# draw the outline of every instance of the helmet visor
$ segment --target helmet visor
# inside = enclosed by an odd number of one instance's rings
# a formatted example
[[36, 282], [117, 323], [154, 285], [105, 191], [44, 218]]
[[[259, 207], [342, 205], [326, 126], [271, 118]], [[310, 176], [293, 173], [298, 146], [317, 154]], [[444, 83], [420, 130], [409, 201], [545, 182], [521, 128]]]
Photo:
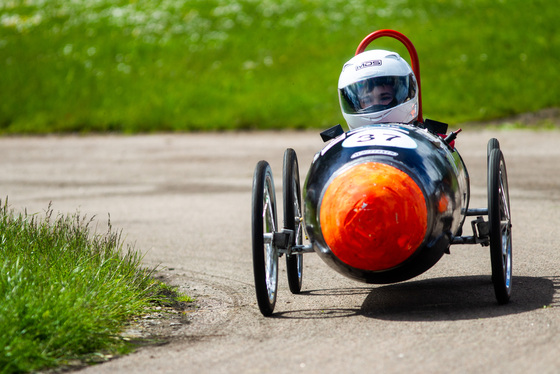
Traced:
[[373, 113], [389, 109], [416, 97], [416, 83], [413, 74], [405, 76], [388, 76], [367, 78], [347, 86], [339, 90], [342, 107], [345, 113], [352, 114], [362, 114]]

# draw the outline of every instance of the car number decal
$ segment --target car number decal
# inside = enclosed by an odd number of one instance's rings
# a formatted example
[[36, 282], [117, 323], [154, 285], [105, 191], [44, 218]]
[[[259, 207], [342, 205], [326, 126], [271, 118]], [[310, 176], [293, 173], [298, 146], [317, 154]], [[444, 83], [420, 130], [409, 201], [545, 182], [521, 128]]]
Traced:
[[412, 149], [418, 148], [415, 140], [408, 136], [406, 131], [397, 130], [397, 129], [376, 128], [358, 132], [346, 138], [342, 144], [343, 147], [348, 148], [356, 147], [379, 146]]

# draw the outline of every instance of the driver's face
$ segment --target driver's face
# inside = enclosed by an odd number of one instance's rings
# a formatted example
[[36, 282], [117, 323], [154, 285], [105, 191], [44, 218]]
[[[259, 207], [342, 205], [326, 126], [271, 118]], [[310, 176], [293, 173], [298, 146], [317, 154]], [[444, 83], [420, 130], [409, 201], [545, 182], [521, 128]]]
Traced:
[[360, 104], [362, 109], [367, 108], [373, 105], [388, 105], [393, 100], [394, 94], [394, 90], [392, 85], [377, 85], [379, 86], [374, 86], [372, 90], [366, 93], [360, 97]]

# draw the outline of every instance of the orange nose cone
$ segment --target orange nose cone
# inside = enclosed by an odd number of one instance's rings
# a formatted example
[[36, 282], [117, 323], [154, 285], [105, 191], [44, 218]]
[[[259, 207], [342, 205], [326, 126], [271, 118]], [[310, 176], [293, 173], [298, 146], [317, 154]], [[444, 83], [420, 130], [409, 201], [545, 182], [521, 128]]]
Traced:
[[423, 194], [418, 185], [404, 172], [389, 165], [373, 162], [369, 162], [356, 165], [335, 178], [325, 192], [320, 207], [320, 223], [324, 239], [337, 258], [350, 266], [364, 270], [377, 271], [391, 268], [401, 263], [413, 254], [423, 241], [427, 230], [427, 208]]

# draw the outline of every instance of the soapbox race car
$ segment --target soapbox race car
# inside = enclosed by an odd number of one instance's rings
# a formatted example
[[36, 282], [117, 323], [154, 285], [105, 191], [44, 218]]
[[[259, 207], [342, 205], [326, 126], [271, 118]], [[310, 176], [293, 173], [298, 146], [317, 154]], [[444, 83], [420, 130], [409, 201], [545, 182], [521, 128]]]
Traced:
[[[428, 270], [455, 244], [479, 244], [490, 248], [492, 280], [498, 304], [509, 302], [512, 286], [512, 230], [506, 164], [497, 138], [489, 139], [487, 147], [487, 208], [469, 208], [470, 182], [466, 167], [453, 142], [460, 130], [445, 135], [448, 125], [422, 118], [419, 63], [415, 48], [406, 36], [393, 30], [379, 30], [367, 36], [359, 45], [355, 55], [361, 54], [373, 40], [385, 36], [397, 39], [407, 47], [418, 88], [418, 118], [413, 124], [387, 123], [361, 126], [346, 132], [339, 125], [320, 133], [326, 144], [315, 156], [308, 172], [302, 195], [296, 151], [288, 147], [284, 154], [282, 179], [283, 227], [279, 226], [273, 173], [267, 160], [259, 161], [254, 171], [252, 191], [252, 248], [255, 288], [259, 309], [264, 316], [273, 314], [277, 296], [279, 257], [285, 255], [289, 288], [292, 293], [300, 293], [302, 286], [303, 254], [315, 252], [332, 268], [351, 279], [371, 284], [388, 284], [408, 280]], [[467, 217], [471, 217], [472, 235], [463, 236], [463, 226]], [[304, 245], [304, 237], [310, 242]]]

